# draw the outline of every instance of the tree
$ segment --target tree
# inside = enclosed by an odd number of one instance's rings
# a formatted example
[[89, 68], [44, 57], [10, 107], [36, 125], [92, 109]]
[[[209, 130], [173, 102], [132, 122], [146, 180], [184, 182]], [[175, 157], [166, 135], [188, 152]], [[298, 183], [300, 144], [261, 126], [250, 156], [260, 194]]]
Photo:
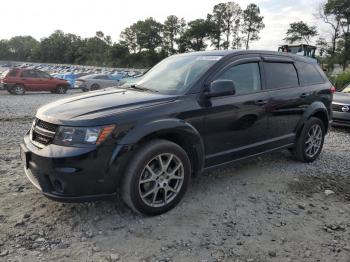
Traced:
[[128, 57], [130, 56], [129, 49], [128, 47], [120, 43], [114, 43], [110, 50], [110, 63], [111, 65], [116, 67], [121, 66], [121, 67], [127, 65], [128, 63]]
[[342, 42], [341, 42], [343, 46], [342, 51], [342, 65], [344, 70], [346, 69], [348, 61], [350, 60], [350, 1], [348, 0], [328, 0], [326, 4], [325, 3], [324, 11], [325, 15], [334, 15], [337, 20], [339, 18], [342, 35]]
[[211, 28], [210, 33], [209, 35], [212, 42], [212, 44], [217, 50], [221, 49], [222, 45], [221, 40], [222, 42], [222, 35], [224, 28], [225, 24], [224, 23], [224, 14], [226, 11], [226, 7], [225, 3], [220, 3], [216, 5], [215, 5], [213, 9], [213, 13], [207, 15], [207, 20], [208, 26], [212, 27]]
[[77, 62], [79, 55], [79, 50], [82, 46], [82, 41], [80, 37], [76, 35], [72, 34], [66, 34], [60, 30], [57, 30], [48, 37], [41, 40], [40, 47], [38, 53], [39, 58], [43, 62], [66, 63], [73, 63]]
[[300, 22], [295, 22], [290, 24], [290, 28], [287, 30], [286, 35], [287, 35], [285, 39], [283, 39], [289, 42], [292, 43], [299, 41], [305, 41], [308, 45], [311, 39], [311, 38], [317, 35], [317, 31], [315, 26], [309, 26], [305, 23], [302, 21], [298, 21]]
[[263, 22], [263, 16], [260, 16], [260, 11], [259, 7], [255, 4], [249, 4], [245, 10], [243, 12], [243, 17], [242, 32], [245, 36], [245, 46], [247, 50], [249, 47], [249, 43], [252, 41], [258, 40], [260, 39], [259, 34], [261, 30], [266, 26]]
[[136, 53], [137, 51], [138, 44], [137, 43], [137, 36], [133, 26], [129, 27], [128, 27], [123, 31], [122, 31], [120, 36], [121, 40], [120, 43], [125, 46], [127, 46], [132, 53]]
[[223, 17], [224, 22], [223, 31], [225, 37], [225, 41], [222, 45], [224, 49], [228, 49], [230, 44], [230, 38], [232, 34], [236, 39], [240, 28], [240, 21], [242, 13], [242, 9], [241, 8], [237, 3], [233, 2], [229, 2], [225, 4], [226, 6], [226, 10]]
[[330, 53], [328, 54], [333, 55], [335, 53], [336, 49], [337, 41], [341, 36], [341, 18], [333, 14], [327, 13], [325, 11], [325, 4], [324, 4], [320, 6], [318, 16], [322, 21], [330, 26], [331, 30], [330, 29], [331, 39], [331, 47], [326, 46], [328, 47], [325, 50], [325, 52]]
[[206, 38], [211, 34], [211, 26], [208, 20], [201, 19], [197, 19], [188, 23], [188, 28], [185, 33], [183, 37], [186, 44], [190, 50], [199, 51], [203, 50], [208, 46], [205, 42]]
[[39, 43], [37, 40], [30, 36], [16, 36], [11, 38], [8, 42], [8, 44], [10, 48], [11, 56], [13, 60], [22, 61], [29, 61], [33, 58], [32, 55], [34, 51], [38, 48]]
[[163, 26], [162, 24], [156, 21], [151, 17], [143, 21], [139, 21], [132, 25], [132, 30], [134, 30], [136, 34], [136, 38], [138, 46], [140, 52], [144, 49], [148, 50], [153, 51], [162, 44], [162, 39], [161, 34]]
[[175, 46], [176, 42], [178, 41], [180, 32], [182, 27], [185, 22], [185, 20], [184, 19], [180, 19], [176, 16], [175, 15], [172, 15], [168, 16], [164, 23], [163, 30], [163, 37], [164, 35], [163, 45], [166, 53], [168, 54], [172, 54], [176, 53]]
[[9, 60], [11, 55], [10, 50], [10, 48], [7, 40], [0, 40], [0, 60]]

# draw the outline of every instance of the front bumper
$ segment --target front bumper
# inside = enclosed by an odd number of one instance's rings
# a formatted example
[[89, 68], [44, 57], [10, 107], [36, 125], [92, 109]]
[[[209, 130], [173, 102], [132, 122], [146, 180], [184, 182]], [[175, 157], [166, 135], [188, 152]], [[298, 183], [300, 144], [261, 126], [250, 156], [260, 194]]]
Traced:
[[333, 120], [332, 125], [335, 126], [339, 126], [350, 127], [350, 112], [343, 112], [333, 111]]
[[[105, 145], [95, 148], [81, 148], [65, 147], [52, 144], [40, 149], [33, 145], [30, 140], [27, 134], [21, 146], [21, 157], [24, 164], [24, 171], [29, 181], [47, 197], [53, 200], [64, 202], [82, 202], [110, 198], [115, 196], [122, 172], [120, 167], [124, 167], [127, 162], [122, 153], [124, 146]], [[113, 159], [110, 157], [118, 155], [118, 158]]]

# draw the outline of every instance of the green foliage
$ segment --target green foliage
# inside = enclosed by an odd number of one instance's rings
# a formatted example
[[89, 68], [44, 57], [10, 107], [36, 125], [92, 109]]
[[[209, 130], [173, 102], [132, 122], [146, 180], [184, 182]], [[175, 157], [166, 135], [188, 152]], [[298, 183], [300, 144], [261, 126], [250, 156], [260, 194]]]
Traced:
[[185, 40], [187, 44], [189, 50], [198, 51], [205, 50], [207, 46], [206, 42], [207, 36], [208, 38], [211, 33], [211, 23], [207, 20], [201, 19], [197, 19], [188, 23], [188, 28], [185, 33]]
[[285, 40], [291, 43], [293, 43], [299, 41], [304, 42], [308, 45], [311, 39], [311, 38], [317, 35], [317, 31], [315, 26], [309, 26], [305, 23], [302, 21], [298, 21], [300, 22], [295, 22], [290, 24], [290, 28], [288, 29], [286, 33], [287, 37], [286, 36]]
[[49, 36], [38, 41], [30, 36], [17, 36], [7, 40], [0, 40], [0, 60], [37, 61], [55, 63], [84, 64], [100, 66], [131, 67], [150, 67], [169, 55], [191, 51], [201, 51], [207, 48], [209, 40], [216, 49], [228, 49], [232, 43], [233, 48], [240, 48], [245, 38], [247, 49], [250, 41], [259, 39], [259, 32], [264, 27], [263, 18], [257, 5], [251, 3], [244, 12], [237, 3], [231, 1], [214, 5], [212, 13], [207, 15], [206, 19], [197, 19], [187, 22], [183, 19], [171, 14], [162, 24], [151, 17], [144, 20], [139, 20], [121, 32], [119, 41], [114, 44], [110, 36], [106, 35], [101, 31], [97, 31], [95, 37], [83, 38], [74, 34], [65, 33], [60, 30], [55, 31]]
[[343, 73], [337, 76], [334, 80], [335, 87], [336, 87], [339, 91], [343, 89], [345, 85], [350, 83], [350, 71], [344, 71]]
[[232, 36], [238, 32], [240, 26], [240, 22], [242, 11], [240, 7], [237, 3], [233, 2], [229, 2], [225, 3], [220, 3], [214, 6], [212, 14], [208, 14], [207, 18], [210, 23], [211, 29], [210, 33], [210, 37], [212, 44], [217, 50], [222, 48], [227, 49], [229, 48]]
[[249, 48], [249, 44], [251, 41], [255, 41], [260, 39], [259, 34], [261, 30], [266, 26], [263, 22], [263, 16], [260, 16], [260, 11], [259, 7], [255, 4], [249, 4], [245, 10], [243, 12], [243, 17], [242, 32], [245, 36], [245, 45], [247, 50]]

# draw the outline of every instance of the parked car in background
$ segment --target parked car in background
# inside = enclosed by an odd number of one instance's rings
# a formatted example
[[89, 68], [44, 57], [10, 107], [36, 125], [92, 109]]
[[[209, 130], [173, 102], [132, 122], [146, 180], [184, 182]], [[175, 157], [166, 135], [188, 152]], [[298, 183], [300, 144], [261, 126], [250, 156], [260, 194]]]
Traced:
[[129, 77], [126, 77], [120, 80], [120, 86], [128, 86], [136, 84], [137, 82], [141, 80], [144, 74], [140, 74], [138, 75], [133, 76]]
[[191, 179], [204, 171], [239, 160], [275, 150], [290, 149], [296, 159], [303, 162], [312, 162], [320, 155], [331, 118], [331, 106], [334, 89], [324, 73], [313, 59], [289, 54], [265, 51], [236, 51], [226, 50], [188, 53], [167, 58], [151, 69], [136, 85], [102, 90], [65, 99], [44, 106], [39, 109], [31, 129], [24, 137], [21, 150], [25, 173], [29, 180], [51, 200], [74, 202], [112, 197], [120, 193], [126, 204], [135, 211], [150, 215], [161, 214], [175, 207], [183, 197]]
[[92, 75], [87, 75], [79, 78], [75, 80], [75, 88], [79, 88], [84, 92], [96, 90], [103, 88], [115, 86], [119, 86], [119, 80], [114, 78], [109, 75], [105, 74], [90, 74]]
[[53, 93], [65, 94], [70, 85], [66, 80], [54, 78], [47, 73], [43, 71], [31, 69], [21, 68], [13, 68], [8, 70], [7, 70], [1, 75], [0, 82], [7, 91], [12, 94], [21, 95], [25, 94], [26, 91], [49, 91]]
[[340, 92], [335, 92], [332, 104], [333, 118], [333, 126], [341, 126], [350, 127], [350, 84], [349, 84]]

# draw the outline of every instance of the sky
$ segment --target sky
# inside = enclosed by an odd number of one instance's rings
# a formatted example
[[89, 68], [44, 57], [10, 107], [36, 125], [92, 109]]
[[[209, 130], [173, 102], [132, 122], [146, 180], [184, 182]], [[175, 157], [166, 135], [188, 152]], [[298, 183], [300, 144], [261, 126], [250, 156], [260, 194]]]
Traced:
[[[229, 0], [127, 0], [120, 1], [116, 0], [17, 0], [15, 1], [2, 1], [0, 8], [1, 12], [0, 19], [0, 29], [0, 39], [8, 39], [17, 35], [31, 35], [38, 40], [49, 35], [55, 30], [59, 29], [67, 33], [73, 33], [85, 37], [93, 37], [96, 31], [102, 30], [106, 35], [110, 35], [114, 41], [117, 41], [122, 30], [138, 20], [152, 17], [163, 23], [167, 16], [173, 14], [188, 21], [199, 18], [205, 18], [207, 14], [211, 12], [215, 4]], [[276, 50], [279, 44], [283, 44], [283, 39], [290, 23], [301, 20], [311, 25], [319, 24], [322, 36], [326, 30], [326, 26], [317, 22], [315, 15], [320, 5], [324, 0], [235, 0], [243, 9], [251, 2], [259, 5], [261, 13], [264, 17], [265, 28], [260, 34], [261, 40], [251, 43], [251, 49], [257, 49]]]

